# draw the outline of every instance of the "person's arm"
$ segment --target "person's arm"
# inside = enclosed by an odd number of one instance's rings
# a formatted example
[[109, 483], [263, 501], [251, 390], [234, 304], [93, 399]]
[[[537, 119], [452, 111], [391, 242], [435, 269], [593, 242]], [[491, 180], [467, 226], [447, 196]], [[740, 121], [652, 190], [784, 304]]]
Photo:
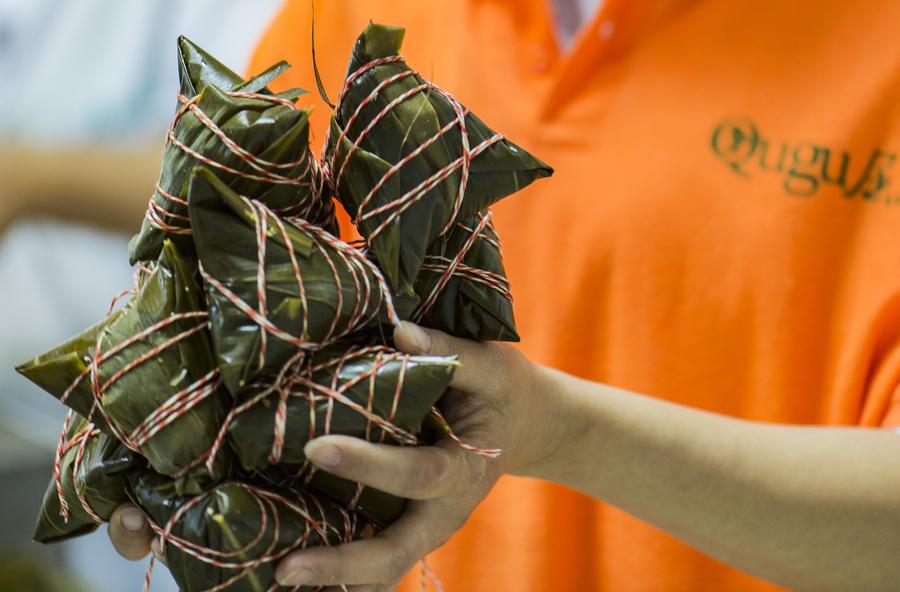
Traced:
[[533, 475], [561, 483], [615, 505], [672, 534], [697, 549], [744, 571], [798, 591], [879, 591], [900, 589], [900, 435], [888, 430], [785, 426], [737, 420], [587, 382], [549, 370], [542, 370], [548, 395], [558, 397], [561, 420], [573, 433], [549, 461], [527, 471]]
[[0, 147], [0, 233], [16, 220], [37, 215], [54, 217], [69, 221], [76, 221], [133, 233], [139, 228], [159, 171], [162, 147], [122, 147], [100, 144], [68, 148], [42, 149], [15, 145]]
[[[512, 348], [493, 344], [477, 344], [404, 324], [396, 334], [397, 347], [410, 353], [459, 354], [462, 363], [452, 383], [458, 391], [448, 399], [445, 414], [462, 437], [478, 445], [503, 448], [502, 456], [492, 461], [465, 451], [450, 440], [433, 447], [404, 448], [369, 443], [344, 436], [323, 436], [306, 445], [307, 457], [326, 471], [414, 500], [399, 520], [376, 537], [331, 548], [307, 549], [293, 553], [280, 564], [276, 575], [283, 584], [370, 585], [366, 590], [389, 590], [416, 561], [439, 546], [461, 526], [503, 472], [554, 480], [616, 505], [735, 567], [802, 592], [890, 590], [900, 586], [900, 435], [882, 430], [793, 427], [739, 421], [577, 379], [530, 363]], [[122, 551], [147, 548], [113, 519], [109, 533]]]

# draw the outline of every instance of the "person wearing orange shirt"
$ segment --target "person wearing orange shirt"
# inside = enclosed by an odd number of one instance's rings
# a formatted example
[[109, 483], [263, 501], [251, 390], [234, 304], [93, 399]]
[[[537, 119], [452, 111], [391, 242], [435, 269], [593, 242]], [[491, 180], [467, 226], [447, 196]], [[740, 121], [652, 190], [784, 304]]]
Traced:
[[[414, 499], [400, 521], [373, 539], [336, 547], [300, 551], [285, 559], [276, 573], [284, 584], [347, 585], [350, 591], [418, 590], [419, 574], [400, 579], [424, 555], [448, 591], [770, 592], [782, 588], [816, 591], [900, 590], [900, 434], [900, 348], [900, 168], [900, 45], [896, 33], [900, 4], [889, 0], [762, 3], [748, 0], [606, 0], [594, 3], [571, 0], [331, 0], [316, 4], [317, 60], [328, 92], [338, 90], [352, 42], [369, 20], [408, 27], [403, 52], [409, 64], [449, 91], [495, 128], [552, 165], [557, 173], [494, 207], [523, 342], [516, 347], [473, 343], [403, 324], [395, 339], [408, 352], [458, 353], [463, 361], [447, 411], [466, 439], [504, 451], [491, 463], [449, 444], [411, 449], [389, 448], [331, 435], [308, 444], [308, 457], [324, 469]], [[254, 70], [279, 58], [309, 64], [310, 2], [288, 0], [258, 48]], [[126, 506], [111, 520], [110, 533], [119, 551], [132, 557], [146, 553], [150, 539], [139, 515]], [[280, 83], [315, 88], [310, 68], [297, 68]], [[328, 110], [319, 108], [312, 121], [322, 139]], [[118, 518], [127, 516], [137, 531], [128, 535]]]

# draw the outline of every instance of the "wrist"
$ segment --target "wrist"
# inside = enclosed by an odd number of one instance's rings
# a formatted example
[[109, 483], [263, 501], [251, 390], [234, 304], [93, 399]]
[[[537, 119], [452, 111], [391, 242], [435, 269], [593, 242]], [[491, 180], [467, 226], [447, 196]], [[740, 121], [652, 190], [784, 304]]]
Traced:
[[564, 373], [532, 363], [532, 374], [531, 385], [524, 403], [526, 409], [524, 414], [529, 420], [523, 423], [525, 428], [519, 439], [521, 453], [509, 472], [516, 475], [552, 480], [559, 467], [568, 464], [572, 439], [581, 429], [578, 415], [574, 413], [565, 395], [567, 379], [572, 379]]

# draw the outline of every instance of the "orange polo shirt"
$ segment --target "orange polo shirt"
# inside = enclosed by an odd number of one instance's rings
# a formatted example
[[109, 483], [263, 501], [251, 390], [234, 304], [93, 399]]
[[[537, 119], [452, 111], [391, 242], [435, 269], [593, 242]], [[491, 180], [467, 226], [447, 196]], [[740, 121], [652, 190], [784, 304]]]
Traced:
[[[567, 54], [557, 48], [548, 0], [320, 0], [317, 4], [317, 56], [327, 90], [336, 98], [354, 39], [370, 19], [409, 28], [403, 51], [410, 65], [451, 92], [493, 126], [555, 167], [557, 174], [500, 203], [495, 210], [513, 290], [523, 349], [535, 361], [587, 378], [723, 414], [770, 422], [877, 426], [900, 424], [900, 169], [895, 162], [900, 146], [900, 3], [895, 1], [609, 0]], [[616, 509], [542, 481], [504, 478], [461, 531], [429, 560], [449, 592], [523, 592], [608, 590], [618, 592], [772, 591], [775, 587], [726, 567]], [[259, 46], [252, 71], [285, 57], [296, 66], [278, 84], [315, 88], [311, 73], [309, 0], [289, 1]], [[314, 117], [317, 143], [323, 139], [328, 107], [321, 105]], [[418, 590], [416, 575], [401, 590]]]

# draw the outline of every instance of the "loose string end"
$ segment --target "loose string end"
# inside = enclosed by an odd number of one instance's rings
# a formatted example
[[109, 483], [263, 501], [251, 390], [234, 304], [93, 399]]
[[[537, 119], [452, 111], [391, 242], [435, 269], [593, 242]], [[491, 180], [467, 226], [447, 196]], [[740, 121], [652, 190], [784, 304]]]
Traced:
[[311, 49], [313, 70], [318, 92], [323, 101], [333, 110], [336, 109], [335, 104], [331, 102], [327, 95], [317, 64], [315, 44], [315, 4], [314, 0], [310, 0], [311, 12]]

